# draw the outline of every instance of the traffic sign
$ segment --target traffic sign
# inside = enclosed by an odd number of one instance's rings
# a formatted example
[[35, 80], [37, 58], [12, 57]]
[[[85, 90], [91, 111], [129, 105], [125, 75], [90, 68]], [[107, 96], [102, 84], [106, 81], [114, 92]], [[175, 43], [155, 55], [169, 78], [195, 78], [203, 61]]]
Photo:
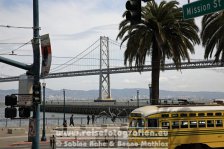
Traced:
[[185, 5], [183, 5], [183, 18], [185, 19], [189, 19], [203, 15], [219, 11], [224, 9], [224, 0], [198, 0], [200, 1], [196, 1]]
[[25, 74], [21, 75], [20, 74], [19, 81], [19, 89], [18, 100], [17, 105], [20, 106], [32, 106], [33, 104], [32, 92], [33, 80], [33, 76], [28, 76]]

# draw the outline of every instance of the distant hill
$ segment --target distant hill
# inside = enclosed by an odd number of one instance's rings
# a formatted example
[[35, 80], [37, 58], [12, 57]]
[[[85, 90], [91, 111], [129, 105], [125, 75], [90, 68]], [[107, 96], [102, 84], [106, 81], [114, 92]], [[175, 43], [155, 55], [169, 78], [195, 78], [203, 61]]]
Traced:
[[[200, 92], [180, 91], [172, 91], [160, 90], [160, 98], [182, 98], [201, 99], [211, 99], [220, 98], [224, 99], [224, 92], [205, 92], [207, 91]], [[139, 90], [140, 99], [148, 99], [149, 97], [149, 90], [147, 89], [138, 88], [135, 88], [131, 89], [112, 89], [111, 91], [113, 100], [114, 99], [136, 99], [137, 90]], [[99, 91], [97, 90], [90, 90], [86, 91], [82, 90], [67, 90], [65, 91], [66, 99], [74, 100], [91, 99], [97, 99], [99, 96]], [[63, 90], [54, 90], [46, 88], [46, 99], [49, 100], [62, 100], [63, 98]], [[17, 93], [17, 90], [0, 90], [0, 101], [4, 101], [5, 94], [6, 95], [14, 93]]]

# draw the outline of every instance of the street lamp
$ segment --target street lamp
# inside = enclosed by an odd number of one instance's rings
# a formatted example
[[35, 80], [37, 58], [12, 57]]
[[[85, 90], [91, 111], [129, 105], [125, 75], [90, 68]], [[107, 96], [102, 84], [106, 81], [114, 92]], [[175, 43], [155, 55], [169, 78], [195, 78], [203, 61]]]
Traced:
[[139, 90], [137, 90], [137, 107], [139, 107]]
[[63, 89], [64, 102], [63, 109], [64, 117], [64, 119], [63, 124], [65, 121], [65, 89]]
[[45, 91], [46, 83], [44, 82], [42, 83], [43, 89], [43, 127], [41, 141], [45, 141], [47, 140], [46, 137], [45, 133], [46, 135], [45, 130]]
[[151, 98], [152, 100], [151, 95], [151, 84], [148, 84], [149, 90], [149, 101], [151, 105], [152, 103]]

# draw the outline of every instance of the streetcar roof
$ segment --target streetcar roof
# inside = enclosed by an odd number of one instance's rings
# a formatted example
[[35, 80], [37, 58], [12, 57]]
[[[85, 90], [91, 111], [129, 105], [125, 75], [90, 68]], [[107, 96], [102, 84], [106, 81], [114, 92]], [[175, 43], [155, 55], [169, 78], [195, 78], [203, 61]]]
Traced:
[[162, 113], [177, 112], [192, 112], [192, 111], [196, 112], [200, 112], [217, 111], [224, 111], [224, 106], [163, 106], [155, 105], [153, 106], [146, 106], [138, 108], [132, 111], [131, 113], [141, 113], [141, 115], [145, 117], [146, 116], [148, 116], [154, 114]]

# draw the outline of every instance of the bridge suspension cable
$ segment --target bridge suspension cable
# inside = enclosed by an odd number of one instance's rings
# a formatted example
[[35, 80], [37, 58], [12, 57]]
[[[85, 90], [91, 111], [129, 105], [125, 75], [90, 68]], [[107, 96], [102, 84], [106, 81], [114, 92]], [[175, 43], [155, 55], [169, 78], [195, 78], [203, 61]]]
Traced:
[[[72, 61], [78, 58], [79, 59], [72, 63], [78, 62], [77, 61], [81, 59], [79, 58], [78, 57], [83, 54], [96, 44], [100, 39], [99, 39], [97, 40], [91, 45], [86, 49], [78, 54], [74, 57], [62, 64], [56, 67], [51, 69], [51, 72], [55, 72], [56, 71], [61, 70], [67, 67], [66, 64], [67, 64]], [[91, 52], [95, 50], [97, 48], [94, 48]]]

